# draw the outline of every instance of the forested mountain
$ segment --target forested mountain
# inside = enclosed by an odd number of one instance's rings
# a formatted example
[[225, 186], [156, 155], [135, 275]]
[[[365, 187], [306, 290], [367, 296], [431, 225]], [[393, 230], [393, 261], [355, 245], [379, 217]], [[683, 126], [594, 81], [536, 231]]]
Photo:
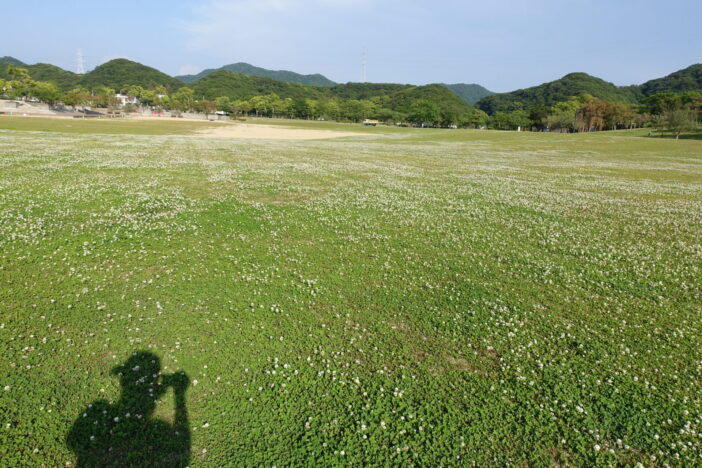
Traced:
[[[99, 66], [90, 72], [82, 75], [76, 74], [53, 65], [41, 63], [23, 66], [34, 80], [54, 83], [59, 89], [65, 92], [79, 86], [89, 89], [105, 86], [120, 91], [125, 91], [130, 85], [138, 85], [148, 89], [161, 85], [169, 91], [173, 91], [183, 86], [183, 83], [168, 75], [150, 67], [125, 59], [115, 59]], [[11, 63], [0, 61], [0, 79], [10, 79], [6, 69]]]
[[11, 64], [17, 66], [22, 66], [22, 67], [26, 66], [26, 64], [15, 58], [10, 56], [3, 56], [5, 57], [0, 57], [0, 62], [3, 62]]
[[[10, 79], [7, 69], [9, 65], [20, 66], [26, 69], [32, 78], [39, 81], [52, 82], [61, 90], [66, 91], [78, 85], [81, 76], [65, 70], [50, 64], [40, 63], [32, 65], [17, 65], [11, 62], [6, 62], [3, 57], [0, 61], [0, 79]], [[20, 61], [15, 62], [22, 63]]]
[[505, 112], [542, 106], [551, 106], [559, 102], [567, 100], [571, 97], [586, 94], [607, 101], [630, 103], [637, 103], [638, 94], [637, 89], [630, 87], [618, 87], [611, 83], [584, 73], [571, 73], [560, 79], [529, 88], [517, 90], [512, 92], [495, 94], [483, 98], [476, 104], [480, 109], [490, 114], [497, 112]]
[[[295, 115], [313, 115], [304, 111], [304, 106], [321, 108], [327, 106], [330, 113], [336, 108], [365, 109], [390, 121], [409, 118], [416, 122], [440, 122], [444, 125], [454, 122], [478, 126], [488, 118], [469, 104], [477, 100], [477, 107], [494, 117], [495, 128], [510, 128], [525, 127], [534, 122], [538, 125], [549, 120], [548, 126], [552, 128], [557, 117], [564, 122], [572, 122], [575, 107], [606, 102], [611, 111], [629, 115], [638, 109], [655, 114], [650, 100], [658, 93], [678, 93], [681, 105], [689, 105], [694, 96], [681, 96], [686, 92], [702, 90], [702, 64], [696, 64], [662, 78], [652, 80], [640, 85], [621, 87], [584, 73], [571, 73], [557, 80], [536, 86], [507, 93], [493, 94], [482, 86], [474, 84], [439, 84], [422, 86], [388, 83], [357, 83], [335, 84], [320, 75], [301, 75], [291, 72], [265, 70], [241, 62], [227, 67], [244, 71], [240, 73], [225, 70], [207, 71], [187, 79], [202, 77], [188, 85], [193, 91], [185, 89], [178, 103], [182, 105], [200, 101], [229, 102], [233, 107], [235, 102], [264, 96], [271, 101], [295, 101]], [[125, 59], [115, 59], [101, 65], [88, 73], [79, 75], [50, 64], [27, 65], [13, 57], [5, 56], [0, 61], [0, 79], [9, 81], [17, 79], [18, 74], [8, 72], [10, 66], [26, 68], [34, 83], [45, 83], [31, 92], [40, 93], [47, 101], [74, 100], [81, 95], [96, 96], [104, 86], [124, 93], [133, 85], [151, 93], [166, 94], [164, 103], [178, 90], [185, 86], [184, 82], [150, 67]], [[321, 85], [313, 85], [289, 81], [315, 79]], [[154, 102], [148, 94], [136, 94], [145, 102]], [[271, 73], [279, 79], [253, 74]], [[636, 110], [626, 106], [632, 104], [641, 104]], [[348, 112], [356, 120], [359, 112]], [[619, 116], [615, 127], [625, 120]], [[58, 89], [47, 87], [52, 82]]]
[[248, 99], [254, 96], [274, 93], [283, 98], [304, 98], [315, 99], [321, 97], [324, 93], [325, 88], [286, 82], [269, 78], [259, 77], [222, 70], [212, 73], [189, 85], [195, 92], [196, 98], [214, 99], [218, 97], [225, 96], [231, 99]]
[[644, 96], [649, 96], [657, 93], [668, 92], [682, 93], [689, 91], [698, 91], [702, 90], [702, 64], [696, 64], [681, 70], [677, 71], [665, 77], [648, 81], [640, 87]]
[[477, 84], [468, 84], [460, 83], [456, 84], [443, 84], [466, 102], [474, 106], [478, 101], [484, 97], [494, 94], [493, 92], [488, 90], [482, 86]]
[[193, 83], [217, 71], [228, 71], [247, 75], [274, 79], [290, 83], [295, 83], [318, 86], [333, 86], [337, 84], [320, 74], [316, 74], [304, 75], [289, 71], [283, 70], [270, 70], [254, 66], [247, 63], [239, 63], [226, 65], [217, 69], [207, 69], [195, 75], [188, 75], [176, 76], [177, 79], [187, 84]]
[[170, 92], [182, 87], [183, 83], [168, 75], [153, 68], [125, 59], [114, 59], [99, 66], [90, 72], [81, 76], [79, 84], [89, 89], [94, 87], [105, 86], [112, 88], [118, 91], [126, 91], [127, 88], [133, 85], [137, 85], [147, 89], [152, 89], [158, 86], [163, 86]]
[[411, 113], [413, 106], [419, 101], [428, 101], [433, 103], [439, 107], [442, 111], [449, 112], [455, 115], [462, 115], [467, 112], [471, 111], [473, 107], [464, 101], [454, 93], [443, 85], [435, 84], [421, 86], [411, 86], [399, 91], [393, 93], [387, 96], [387, 107], [394, 110], [404, 113]]
[[370, 99], [374, 97], [386, 96], [393, 93], [409, 88], [414, 87], [411, 85], [385, 83], [365, 83], [351, 82], [337, 85], [330, 88], [331, 94], [336, 97], [351, 99]]

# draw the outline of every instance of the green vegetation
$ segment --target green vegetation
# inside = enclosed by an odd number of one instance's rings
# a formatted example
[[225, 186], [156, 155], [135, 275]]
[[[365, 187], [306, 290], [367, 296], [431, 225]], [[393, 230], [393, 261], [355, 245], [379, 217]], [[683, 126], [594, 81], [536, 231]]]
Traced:
[[61, 90], [68, 90], [77, 86], [80, 76], [64, 70], [58, 67], [48, 64], [22, 65], [18, 65], [0, 60], [0, 79], [9, 80], [12, 78], [11, 73], [13, 67], [21, 67], [27, 71], [30, 76], [36, 80], [53, 83]]
[[509, 93], [494, 94], [481, 99], [476, 105], [491, 116], [488, 122], [489, 127], [500, 129], [533, 128], [538, 130], [581, 131], [613, 130], [629, 127], [656, 126], [678, 136], [683, 131], [694, 130], [702, 116], [702, 65], [697, 64], [660, 79], [650, 81], [641, 85], [619, 87], [583, 73], [573, 73], [553, 82]]
[[671, 92], [676, 93], [683, 93], [691, 91], [702, 91], [702, 64], [695, 64], [685, 69], [680, 70], [662, 78], [649, 81], [641, 85], [642, 93], [646, 96], [650, 96], [655, 94]]
[[474, 105], [481, 99], [494, 93], [477, 84], [466, 84], [461, 83], [457, 84], [445, 84], [444, 86], [448, 87], [452, 91], [462, 99], [469, 104]]
[[[409, 122], [418, 124], [475, 126], [483, 122], [486, 116], [474, 109], [445, 87], [438, 85], [419, 86], [387, 84], [351, 83], [326, 88], [308, 86], [224, 71], [217, 71], [206, 76], [192, 85], [193, 96], [216, 102], [216, 107], [223, 111], [261, 116], [281, 116], [308, 119], [348, 120], [358, 122], [370, 117], [387, 122]], [[428, 117], [416, 113], [412, 110], [419, 101], [430, 101], [438, 110]]]
[[411, 85], [385, 83], [355, 83], [340, 84], [335, 86], [330, 89], [330, 93], [336, 97], [358, 100], [369, 100], [373, 98], [377, 98], [387, 96], [414, 87]]
[[[335, 141], [243, 141], [172, 136], [100, 135], [0, 130], [0, 460], [7, 466], [64, 466], [70, 462], [182, 466], [364, 465], [387, 466], [700, 466], [702, 409], [701, 346], [702, 164], [700, 141], [645, 138], [634, 132], [559, 134], [448, 130], [394, 129], [392, 134]], [[299, 126], [322, 126], [324, 122], [298, 121]]]
[[[114, 95], [116, 90], [137, 98], [140, 104], [149, 108], [199, 112], [209, 114], [219, 111], [230, 113], [260, 116], [360, 121], [371, 117], [389, 123], [408, 122], [419, 125], [444, 126], [478, 126], [484, 124], [486, 116], [473, 108], [445, 87], [438, 85], [421, 86], [353, 83], [331, 87], [310, 86], [230, 72], [225, 70], [213, 72], [188, 87], [166, 80], [167, 76], [153, 69], [122, 59], [116, 59], [101, 66], [77, 80], [78, 76], [49, 65], [49, 82], [35, 81], [27, 69], [5, 63], [0, 84], [10, 98], [35, 98], [53, 104], [61, 101], [68, 106], [77, 107], [87, 105], [116, 109], [121, 107], [121, 103]], [[430, 101], [436, 111], [427, 113], [415, 112], [419, 102]]]
[[[415, 123], [427, 123], [433, 126], [446, 126], [459, 124], [464, 127], [476, 127], [485, 123], [485, 114], [469, 105], [443, 85], [434, 84], [408, 88], [388, 96], [386, 101], [380, 100], [381, 104], [395, 111], [408, 115], [408, 121]], [[422, 111], [417, 115], [417, 107], [423, 107]], [[434, 109], [427, 111], [427, 106]]]
[[82, 86], [88, 88], [103, 86], [109, 87], [121, 91], [126, 91], [129, 86], [140, 86], [144, 88], [152, 89], [161, 86], [165, 87], [169, 92], [173, 92], [183, 85], [180, 81], [153, 68], [125, 59], [115, 59], [97, 67], [93, 70], [82, 77], [79, 83]]
[[241, 74], [261, 77], [274, 79], [290, 83], [296, 83], [315, 86], [325, 86], [329, 87], [337, 84], [320, 74], [302, 75], [294, 72], [282, 70], [268, 70], [245, 63], [239, 63], [226, 65], [217, 69], [207, 69], [195, 75], [190, 75], [176, 76], [175, 78], [187, 84], [191, 84], [212, 73], [224, 70]]
[[[53, 83], [61, 90], [69, 90], [78, 86], [81, 81], [81, 76], [62, 69], [50, 64], [39, 63], [25, 67], [33, 79], [40, 81]], [[0, 77], [2, 77], [2, 71], [0, 71]], [[0, 64], [0, 69], [2, 68]]]
[[[390, 124], [438, 127], [488, 128], [504, 130], [524, 130], [578, 132], [656, 127], [678, 137], [684, 132], [694, 131], [702, 116], [701, 65], [696, 65], [640, 86], [619, 87], [584, 73], [573, 73], [553, 82], [509, 93], [491, 94], [479, 100], [476, 109], [467, 102], [489, 91], [477, 85], [433, 85], [419, 86], [384, 83], [350, 83], [331, 86], [315, 86], [232, 72], [225, 69], [210, 71], [189, 86], [154, 69], [123, 59], [117, 59], [104, 64], [87, 74], [79, 76], [48, 64], [36, 64], [25, 68], [0, 61], [0, 84], [9, 98], [35, 98], [53, 105], [62, 103], [73, 108], [88, 105], [105, 108], [112, 112], [122, 109], [135, 112], [141, 106], [152, 110], [212, 114], [216, 112], [246, 116], [330, 120], [360, 122], [368, 118]], [[137, 99], [125, 108], [114, 92], [120, 92]], [[243, 68], [245, 64], [235, 64], [228, 68]], [[676, 90], [672, 92], [652, 92], [664, 89]]]
[[1, 116], [0, 121], [0, 130], [8, 130], [88, 134], [118, 135], [122, 134], [143, 135], [178, 135], [187, 134], [199, 130], [216, 127], [217, 123], [178, 120], [169, 118], [144, 120], [122, 119], [63, 119], [39, 117], [19, 117]]
[[190, 86], [194, 91], [196, 96], [211, 100], [221, 97], [226, 97], [232, 100], [248, 99], [260, 95], [267, 95], [273, 93], [283, 98], [296, 98], [311, 99], [320, 98], [323, 94], [322, 88], [306, 86], [299, 84], [289, 83], [273, 79], [247, 75], [221, 70], [207, 75]]
[[476, 104], [479, 108], [491, 115], [497, 112], [508, 112], [516, 110], [528, 110], [540, 106], [552, 106], [558, 102], [564, 101], [572, 97], [587, 94], [605, 101], [622, 102], [631, 104], [637, 101], [636, 93], [627, 88], [618, 88], [613, 84], [584, 73], [571, 73], [558, 80], [537, 86], [508, 93], [493, 94], [483, 98]]
[[7, 56], [3, 56], [5, 57], [0, 57], [0, 62], [2, 62], [21, 67], [24, 67], [28, 65], [19, 60], [13, 57]]
[[[89, 90], [101, 87], [108, 87], [117, 91], [126, 91], [130, 86], [137, 85], [146, 88], [153, 88], [162, 86], [169, 91], [174, 91], [183, 85], [181, 82], [157, 70], [126, 59], [115, 59], [97, 67], [90, 72], [83, 75], [79, 75], [48, 64], [39, 64], [23, 66], [33, 79], [52, 83], [58, 87], [61, 91], [66, 92], [77, 87], [83, 87]], [[8, 70], [11, 63], [0, 60], [0, 79], [10, 79]]]

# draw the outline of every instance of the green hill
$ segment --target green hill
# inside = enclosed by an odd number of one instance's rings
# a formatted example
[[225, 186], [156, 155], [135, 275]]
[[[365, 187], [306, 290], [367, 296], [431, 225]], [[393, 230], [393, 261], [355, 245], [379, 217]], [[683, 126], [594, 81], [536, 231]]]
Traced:
[[482, 86], [477, 84], [469, 84], [460, 83], [456, 84], [443, 84], [466, 102], [474, 106], [478, 101], [484, 97], [494, 94], [493, 92], [488, 90]]
[[[19, 61], [11, 62], [3, 60], [8, 57], [4, 57], [0, 62], [0, 78], [5, 79], [10, 78], [6, 68], [10, 65], [15, 65], [27, 69], [32, 79], [39, 81], [52, 82], [60, 89], [64, 91], [69, 90], [78, 85], [81, 76], [62, 69], [54, 65], [42, 63], [31, 65], [26, 65]], [[17, 65], [18, 63], [22, 65]]]
[[87, 74], [79, 75], [50, 64], [41, 63], [28, 65], [10, 56], [0, 57], [0, 78], [8, 80], [7, 66], [12, 65], [25, 67], [33, 79], [55, 83], [63, 92], [78, 86], [94, 89], [99, 86], [106, 86], [124, 92], [129, 86], [138, 85], [148, 89], [163, 86], [171, 93], [188, 82], [194, 90], [196, 98], [214, 99], [223, 95], [233, 99], [247, 99], [257, 95], [276, 94], [283, 98], [325, 99], [334, 98], [361, 100], [373, 100], [382, 107], [405, 113], [410, 111], [416, 100], [430, 100], [443, 109], [461, 114], [473, 110], [472, 103], [489, 114], [501, 111], [508, 112], [519, 109], [528, 109], [539, 106], [549, 106], [574, 96], [588, 94], [603, 100], [630, 103], [640, 102], [644, 97], [663, 92], [702, 91], [702, 64], [696, 64], [662, 78], [651, 80], [643, 84], [621, 87], [584, 73], [571, 73], [560, 79], [536, 86], [507, 93], [494, 94], [478, 84], [446, 84], [421, 86], [387, 83], [356, 83], [336, 84], [321, 75], [301, 75], [293, 72], [268, 70], [241, 63], [229, 65], [218, 70], [206, 70], [197, 75], [182, 76], [177, 79], [150, 67], [125, 59], [115, 59], [99, 66]]
[[27, 69], [32, 78], [39, 81], [43, 81], [52, 82], [62, 89], [70, 89], [71, 85], [75, 83], [79, 76], [50, 64], [43, 64], [27, 65], [20, 62], [4, 61], [5, 57], [0, 62], [0, 79], [11, 79], [7, 70], [10, 65], [18, 66]]
[[696, 64], [681, 70], [677, 71], [665, 77], [648, 81], [640, 86], [642, 92], [644, 96], [649, 96], [657, 93], [670, 92], [680, 93], [688, 91], [698, 91], [702, 90], [702, 64]]
[[[32, 78], [39, 81], [51, 82], [57, 85], [61, 90], [66, 91], [78, 86], [82, 86], [91, 89], [100, 86], [107, 86], [118, 91], [123, 91], [131, 85], [139, 85], [145, 88], [152, 88], [161, 84], [171, 91], [183, 86], [181, 82], [153, 68], [125, 59], [115, 59], [99, 66], [90, 72], [83, 75], [76, 74], [53, 65], [41, 63], [32, 65], [22, 65], [29, 73]], [[8, 78], [6, 70], [9, 62], [0, 61], [0, 78]]]
[[419, 100], [427, 100], [433, 102], [441, 109], [457, 115], [463, 115], [472, 110], [472, 106], [467, 103], [445, 86], [438, 84], [431, 84], [423, 86], [413, 86], [394, 93], [387, 97], [386, 107], [406, 114], [412, 112], [412, 105]]
[[129, 86], [136, 85], [151, 89], [157, 86], [161, 85], [167, 88], [171, 92], [183, 86], [183, 83], [170, 76], [155, 69], [126, 59], [115, 59], [100, 65], [90, 72], [81, 76], [79, 84], [89, 89], [100, 86], [107, 86], [118, 91], [125, 91]]
[[3, 56], [5, 57], [0, 57], [0, 62], [8, 63], [17, 66], [24, 67], [28, 64], [26, 64], [15, 58], [10, 56]]
[[310, 86], [267, 78], [236, 73], [224, 70], [220, 70], [210, 74], [190, 85], [195, 92], [196, 98], [214, 99], [221, 96], [225, 96], [231, 99], [248, 99], [254, 96], [274, 93], [283, 98], [302, 98], [317, 99], [324, 96], [326, 88]]
[[33, 79], [40, 81], [53, 82], [60, 90], [67, 91], [77, 86], [81, 76], [51, 64], [41, 63], [30, 65], [25, 67]]
[[358, 100], [386, 96], [399, 91], [413, 87], [412, 85], [408, 85], [385, 83], [347, 83], [334, 86], [329, 89], [330, 93], [335, 97]]
[[247, 75], [274, 79], [290, 83], [296, 83], [309, 85], [330, 87], [337, 84], [320, 74], [316, 74], [304, 75], [289, 71], [283, 70], [270, 70], [254, 66], [247, 63], [239, 63], [226, 65], [217, 69], [208, 69], [203, 71], [196, 75], [188, 75], [176, 76], [177, 79], [187, 84], [191, 84], [217, 71], [228, 71]]
[[611, 83], [584, 73], [571, 73], [558, 80], [530, 88], [517, 90], [512, 92], [495, 94], [482, 98], [477, 104], [480, 109], [490, 114], [500, 111], [507, 112], [520, 109], [527, 109], [538, 106], [551, 106], [557, 102], [566, 100], [573, 96], [588, 94], [603, 100], [630, 103], [637, 102], [638, 92], [635, 88], [629, 87], [620, 88]]

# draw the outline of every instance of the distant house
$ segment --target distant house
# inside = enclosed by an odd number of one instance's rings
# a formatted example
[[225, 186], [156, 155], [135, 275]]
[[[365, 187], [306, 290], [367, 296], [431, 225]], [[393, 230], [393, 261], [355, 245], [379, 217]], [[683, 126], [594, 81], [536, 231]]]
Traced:
[[140, 104], [138, 98], [119, 93], [114, 95], [115, 99], [119, 100], [122, 107], [129, 104], [136, 105]]

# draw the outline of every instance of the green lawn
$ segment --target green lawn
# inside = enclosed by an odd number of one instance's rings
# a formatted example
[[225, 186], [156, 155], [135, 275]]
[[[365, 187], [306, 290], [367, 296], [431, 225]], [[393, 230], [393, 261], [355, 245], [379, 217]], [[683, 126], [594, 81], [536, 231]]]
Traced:
[[[574, 135], [376, 127], [364, 138], [318, 141], [244, 141], [177, 136], [200, 127], [190, 122], [60, 121], [0, 118], [0, 466], [61, 466], [79, 461], [86, 466], [325, 466], [329, 465], [464, 466], [700, 466], [702, 456], [702, 141], [647, 138], [633, 131]], [[338, 124], [286, 122], [290, 125], [335, 129], [362, 129]]]
[[91, 118], [86, 119], [33, 117], [0, 116], [0, 130], [12, 130], [90, 134], [122, 134], [145, 135], [174, 135], [187, 134], [194, 131], [213, 127], [220, 124], [207, 121], [197, 122], [166, 118], [149, 120], [136, 120], [128, 118], [100, 119]]

